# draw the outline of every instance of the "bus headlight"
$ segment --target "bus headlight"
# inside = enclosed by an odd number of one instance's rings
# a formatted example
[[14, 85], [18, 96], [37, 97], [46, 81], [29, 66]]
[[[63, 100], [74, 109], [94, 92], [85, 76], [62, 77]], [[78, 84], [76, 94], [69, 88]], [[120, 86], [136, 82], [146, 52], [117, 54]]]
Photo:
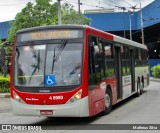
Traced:
[[82, 91], [83, 90], [80, 90], [72, 96], [68, 101], [67, 103], [72, 103], [77, 101], [81, 99]]
[[80, 99], [80, 95], [78, 94], [77, 93], [74, 97], [75, 100], [79, 100]]
[[21, 103], [25, 103], [18, 95], [15, 91], [13, 91], [13, 95], [14, 99], [15, 100]]
[[17, 95], [15, 95], [15, 98], [18, 102], [20, 99], [21, 98]]

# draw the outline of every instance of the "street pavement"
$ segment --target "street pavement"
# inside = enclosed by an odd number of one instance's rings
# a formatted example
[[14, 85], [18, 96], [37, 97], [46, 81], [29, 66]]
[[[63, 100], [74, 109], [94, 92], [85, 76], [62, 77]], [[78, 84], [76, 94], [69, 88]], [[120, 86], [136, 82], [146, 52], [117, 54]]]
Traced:
[[[79, 129], [83, 129], [86, 133], [109, 132], [114, 133], [118, 132], [123, 133], [132, 133], [136, 132], [141, 133], [147, 133], [145, 132], [152, 133], [159, 133], [160, 131], [154, 130], [153, 131], [149, 130], [122, 130], [118, 131], [114, 130], [96, 130], [96, 127], [97, 129], [99, 125], [107, 124], [106, 126], [109, 124], [125, 124], [126, 126], [129, 124], [133, 124], [131, 125], [138, 124], [160, 124], [160, 112], [159, 114], [160, 108], [160, 82], [157, 82], [151, 81], [150, 86], [146, 88], [145, 89], [143, 94], [139, 97], [137, 97], [133, 96], [125, 100], [114, 106], [113, 107], [112, 111], [109, 115], [103, 116], [98, 115], [94, 117], [90, 118], [51, 118], [53, 119], [42, 117], [35, 117], [21, 116], [17, 116], [13, 115], [12, 110], [10, 98], [0, 98], [0, 124], [23, 124], [36, 125], [43, 126], [46, 130], [47, 131], [42, 131], [47, 133], [49, 132], [64, 133], [75, 133], [83, 132], [83, 131]], [[94, 126], [93, 130], [88, 130], [89, 125], [90, 125]], [[77, 125], [86, 125], [86, 127], [80, 128], [82, 127]], [[28, 131], [31, 132], [38, 132], [36, 131]]]

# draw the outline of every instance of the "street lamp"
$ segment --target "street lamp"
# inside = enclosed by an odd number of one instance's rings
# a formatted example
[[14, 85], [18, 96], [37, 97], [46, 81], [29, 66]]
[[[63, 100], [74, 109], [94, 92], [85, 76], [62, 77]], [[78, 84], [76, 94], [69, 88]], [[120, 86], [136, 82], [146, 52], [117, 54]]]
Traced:
[[132, 40], [132, 23], [131, 16], [134, 15], [134, 12], [133, 12], [129, 10], [128, 13], [129, 11], [129, 17], [130, 29], [130, 40]]

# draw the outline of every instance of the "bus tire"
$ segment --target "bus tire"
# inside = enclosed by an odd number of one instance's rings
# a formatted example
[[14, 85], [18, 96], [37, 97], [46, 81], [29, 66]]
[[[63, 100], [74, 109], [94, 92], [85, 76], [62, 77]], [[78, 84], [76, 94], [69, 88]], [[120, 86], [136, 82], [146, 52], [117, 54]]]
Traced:
[[[107, 88], [106, 90], [105, 99], [105, 109], [102, 113], [102, 115], [106, 115], [110, 113], [111, 112], [112, 104], [112, 95], [111, 91]], [[107, 106], [106, 107], [106, 105], [107, 105]]]
[[137, 87], [137, 91], [136, 96], [139, 97], [141, 92], [140, 86], [140, 82], [138, 80]]
[[144, 84], [145, 83], [141, 82], [140, 91], [140, 95], [142, 95], [143, 94]]

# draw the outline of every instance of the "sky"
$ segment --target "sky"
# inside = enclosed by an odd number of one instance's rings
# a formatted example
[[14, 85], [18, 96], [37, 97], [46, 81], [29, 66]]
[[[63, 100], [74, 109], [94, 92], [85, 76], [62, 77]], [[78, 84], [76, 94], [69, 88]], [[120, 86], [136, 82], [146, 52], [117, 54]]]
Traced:
[[[80, 0], [81, 4], [82, 2], [81, 8], [82, 14], [84, 11], [85, 10], [92, 9], [109, 8], [115, 8], [117, 12], [122, 10], [118, 10], [115, 6], [129, 7], [137, 5], [138, 8], [140, 6], [139, 2], [140, 0]], [[14, 20], [15, 17], [17, 13], [21, 11], [25, 6], [28, 2], [36, 3], [35, 2], [35, 0], [0, 0], [0, 22], [8, 21], [10, 20]], [[76, 11], [77, 9], [78, 11], [78, 0], [62, 0], [61, 3], [67, 2], [73, 5]], [[155, 0], [141, 0], [142, 5], [142, 8]], [[52, 0], [52, 2], [56, 2], [56, 0]]]

